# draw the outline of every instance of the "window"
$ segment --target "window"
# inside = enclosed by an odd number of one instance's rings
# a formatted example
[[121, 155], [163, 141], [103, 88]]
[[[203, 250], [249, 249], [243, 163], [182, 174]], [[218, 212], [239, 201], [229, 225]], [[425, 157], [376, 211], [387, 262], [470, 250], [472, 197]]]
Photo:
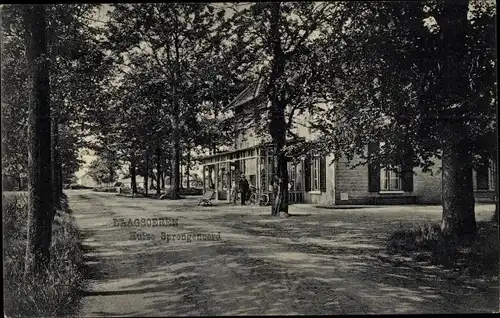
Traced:
[[[393, 191], [413, 192], [413, 167], [412, 163], [406, 162], [404, 158], [403, 161], [400, 165], [394, 166], [389, 165], [381, 168], [377, 163], [368, 163], [368, 192]], [[370, 142], [368, 145], [368, 154], [385, 150], [386, 142]]]
[[302, 179], [303, 175], [302, 168], [302, 163], [299, 163], [296, 167], [296, 179], [294, 180], [294, 184], [295, 190], [300, 191], [302, 190]]
[[315, 194], [319, 194], [322, 192], [326, 192], [327, 187], [326, 184], [326, 174], [327, 170], [326, 165], [326, 156], [311, 156], [304, 159], [304, 164], [303, 169], [300, 169], [300, 173], [305, 175], [304, 182], [305, 180], [304, 189], [307, 192], [315, 192]]
[[492, 160], [490, 160], [489, 165], [489, 190], [495, 190], [495, 181], [497, 176], [496, 173], [496, 162], [495, 162]]
[[296, 165], [290, 162], [289, 162], [287, 167], [289, 176], [289, 189], [290, 191], [294, 190], [297, 177], [296, 170]]
[[311, 163], [311, 191], [320, 191], [320, 157], [314, 157], [314, 158]]
[[475, 190], [486, 191], [490, 191], [495, 190], [496, 174], [496, 163], [490, 159], [488, 162], [476, 168], [476, 186]]
[[385, 167], [387, 168], [382, 168], [380, 172], [380, 186], [381, 184], [380, 190], [383, 191], [401, 191], [401, 184], [402, 184], [400, 175], [399, 171], [400, 171], [399, 167], [394, 168], [396, 169], [389, 167]]
[[302, 189], [302, 165], [301, 163], [295, 164], [291, 162], [288, 163], [289, 181], [289, 190], [292, 191], [301, 191]]

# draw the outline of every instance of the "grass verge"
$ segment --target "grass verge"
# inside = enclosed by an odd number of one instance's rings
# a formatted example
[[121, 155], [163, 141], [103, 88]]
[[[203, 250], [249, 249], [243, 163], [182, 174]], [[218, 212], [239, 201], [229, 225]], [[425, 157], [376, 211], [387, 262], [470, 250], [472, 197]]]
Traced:
[[26, 241], [27, 195], [19, 195], [7, 196], [3, 195], [2, 202], [3, 215], [4, 269], [4, 314], [8, 317], [40, 317], [73, 315], [78, 308], [79, 300], [85, 287], [85, 280], [82, 272], [83, 258], [80, 241], [80, 235], [73, 218], [70, 214], [66, 198], [63, 198], [62, 210], [58, 212], [54, 219], [51, 249], [51, 261], [47, 272], [39, 278], [28, 277], [25, 284], [23, 278], [25, 261]]
[[387, 245], [387, 250], [389, 254], [397, 254], [411, 257], [417, 261], [426, 261], [436, 265], [440, 265], [446, 268], [456, 270], [462, 274], [477, 278], [494, 277], [498, 277], [499, 269], [499, 244], [498, 227], [495, 222], [477, 222], [478, 233], [473, 240], [467, 243], [463, 243], [454, 238], [449, 238], [443, 237], [439, 224], [429, 224], [407, 229], [401, 229], [395, 232], [389, 239]]

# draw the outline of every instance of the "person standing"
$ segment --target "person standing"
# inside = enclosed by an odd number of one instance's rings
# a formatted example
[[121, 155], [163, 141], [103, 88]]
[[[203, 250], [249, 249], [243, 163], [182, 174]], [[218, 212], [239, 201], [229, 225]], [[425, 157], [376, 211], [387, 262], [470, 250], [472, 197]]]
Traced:
[[249, 183], [244, 174], [242, 174], [239, 182], [239, 186], [241, 195], [241, 205], [245, 205], [245, 203], [246, 197], [249, 191]]

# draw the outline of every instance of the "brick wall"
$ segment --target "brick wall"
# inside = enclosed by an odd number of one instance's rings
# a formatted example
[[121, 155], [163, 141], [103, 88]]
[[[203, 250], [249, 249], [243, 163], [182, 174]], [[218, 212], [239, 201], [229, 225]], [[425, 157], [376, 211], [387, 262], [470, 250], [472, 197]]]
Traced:
[[[335, 196], [336, 204], [340, 205], [345, 204], [373, 204], [375, 199], [379, 201], [390, 196], [397, 198], [400, 195], [402, 202], [413, 202], [425, 204], [436, 204], [441, 202], [441, 182], [440, 163], [436, 162], [434, 169], [434, 175], [427, 173], [423, 173], [420, 168], [413, 169], [416, 173], [413, 178], [414, 191], [397, 194], [380, 194], [377, 192], [368, 192], [368, 166], [366, 165], [357, 167], [352, 169], [346, 165], [347, 161], [345, 158], [340, 158], [336, 164], [336, 174], [335, 179], [336, 187]], [[360, 162], [360, 158], [354, 158], [350, 163], [353, 164]], [[342, 194], [347, 195], [348, 200], [341, 200]]]
[[[368, 191], [368, 166], [360, 166], [353, 169], [346, 165], [348, 161], [344, 158], [340, 158], [336, 163], [336, 174], [335, 179], [336, 187], [335, 200], [337, 205], [346, 204], [368, 204], [372, 203], [372, 198], [375, 194]], [[351, 162], [351, 164], [355, 164], [359, 162], [360, 158], [354, 158]], [[345, 195], [347, 195], [348, 200], [340, 200], [345, 199]]]
[[421, 168], [414, 168], [415, 173], [414, 180], [414, 194], [418, 196], [418, 203], [425, 204], [437, 204], [441, 203], [442, 184], [441, 173], [441, 161], [438, 159], [433, 159], [435, 164], [432, 168], [432, 173], [428, 172], [424, 173]]

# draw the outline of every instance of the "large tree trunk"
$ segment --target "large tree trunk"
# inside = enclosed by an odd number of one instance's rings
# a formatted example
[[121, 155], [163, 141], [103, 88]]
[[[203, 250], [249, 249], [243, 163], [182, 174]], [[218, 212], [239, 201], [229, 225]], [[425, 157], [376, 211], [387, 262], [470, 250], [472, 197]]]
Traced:
[[[494, 166], [490, 167], [490, 169], [494, 169], [494, 187], [495, 193], [494, 197], [495, 207], [495, 212], [492, 222], [496, 222], [497, 226], [500, 224], [499, 211], [498, 180], [498, 173], [499, 175], [498, 166], [498, 154], [495, 150], [495, 152], [493, 152], [492, 161], [492, 165]], [[494, 141], [494, 145], [498, 145], [498, 130], [496, 127], [494, 135], [495, 136]], [[497, 147], [493, 146], [492, 148], [496, 149]]]
[[180, 189], [184, 188], [183, 185], [183, 177], [182, 168], [182, 164], [180, 164], [179, 171], [179, 183]]
[[161, 164], [161, 152], [160, 143], [161, 142], [157, 141], [156, 155], [157, 165], [157, 173], [156, 178], [157, 176], [157, 180], [156, 184], [157, 184], [156, 190], [156, 194], [159, 195], [161, 194], [160, 186], [162, 173]]
[[275, 145], [273, 160], [274, 170], [276, 173], [276, 175], [273, 186], [273, 192], [274, 198], [272, 208], [272, 215], [278, 215], [280, 211], [288, 213], [288, 182], [289, 184], [288, 177], [287, 164], [286, 157], [284, 153], [282, 144]]
[[44, 5], [25, 5], [23, 15], [23, 21], [25, 29], [25, 38], [27, 50], [27, 59], [31, 74], [31, 90], [28, 117], [28, 227], [25, 274], [31, 273], [43, 274], [50, 261], [50, 250], [52, 230], [52, 218], [54, 211], [52, 191], [51, 152], [50, 86], [46, 52], [46, 40], [45, 35], [46, 25]]
[[268, 92], [268, 97], [271, 103], [269, 113], [269, 130], [274, 146], [273, 162], [275, 174], [273, 185], [273, 192], [274, 198], [271, 210], [271, 215], [278, 215], [280, 211], [288, 213], [288, 176], [286, 160], [284, 149], [286, 138], [285, 104], [280, 95], [280, 88], [281, 84], [284, 79], [285, 64], [284, 55], [281, 45], [279, 26], [280, 22], [280, 2], [271, 3], [271, 21], [270, 30], [271, 34], [273, 55], [272, 68]]
[[179, 184], [180, 189], [184, 188], [183, 173], [182, 174], [183, 169], [182, 160], [183, 162], [182, 153], [182, 146], [179, 150]]
[[170, 189], [172, 189], [173, 185], [173, 173], [172, 164], [172, 160], [170, 157], [169, 164], [170, 168], [169, 169], [169, 181]]
[[457, 123], [449, 123], [446, 128], [445, 139], [443, 143], [442, 168], [442, 188], [443, 210], [441, 229], [445, 236], [455, 236], [462, 237], [475, 234], [476, 230], [476, 223], [474, 209], [474, 200], [472, 170], [472, 157], [465, 134], [467, 129], [464, 125]]
[[186, 179], [187, 177], [186, 184], [186, 188], [190, 189], [190, 167], [191, 161], [190, 163], [191, 158], [190, 155], [190, 151], [189, 146], [187, 150], [186, 161]]
[[469, 106], [467, 96], [469, 85], [467, 75], [463, 73], [461, 65], [465, 65], [467, 57], [466, 41], [467, 27], [468, 0], [446, 0], [442, 3], [441, 12], [437, 17], [440, 27], [441, 43], [442, 76], [441, 80], [442, 84], [441, 92], [446, 109], [441, 113], [442, 127], [442, 146], [443, 150], [442, 161], [442, 191], [443, 211], [441, 228], [444, 236], [456, 236], [461, 238], [476, 234], [476, 224], [474, 210], [474, 198], [472, 178], [472, 157], [467, 125], [463, 123], [462, 112], [466, 111]]
[[162, 151], [161, 162], [161, 175], [160, 173], [161, 181], [161, 189], [165, 189], [165, 173], [166, 169], [165, 160], [163, 152]]
[[60, 177], [62, 168], [61, 165], [59, 149], [59, 134], [58, 119], [59, 107], [57, 102], [55, 106], [52, 110], [51, 136], [51, 154], [52, 184], [53, 200], [55, 209], [61, 209], [61, 191], [60, 187], [61, 183]]
[[[59, 179], [58, 177], [59, 184], [59, 188], [58, 186], [59, 192], [59, 197], [62, 198], [63, 196], [63, 183], [64, 177], [62, 163], [59, 154], [59, 159], [58, 159], [61, 164], [60, 166], [59, 173]], [[60, 155], [60, 152], [59, 153]]]
[[135, 161], [133, 160], [131, 160], [131, 164], [129, 170], [131, 177], [131, 186], [132, 194], [136, 194], [137, 193], [137, 189], [136, 172], [136, 168]]
[[171, 199], [179, 199], [180, 197], [180, 143], [178, 122], [179, 118], [179, 108], [176, 101], [174, 105], [172, 120], [172, 148], [171, 171]]
[[108, 178], [109, 184], [109, 186], [112, 187], [114, 186], [114, 176], [115, 170], [114, 172], [114, 167], [110, 164], [108, 167], [109, 175], [109, 180]]
[[171, 185], [171, 179], [170, 181], [171, 173], [170, 165], [171, 161], [170, 158], [167, 156], [165, 156], [164, 161], [163, 174], [163, 178], [166, 186], [167, 183], [166, 182], [167, 175], [169, 178], [169, 185]]
[[19, 175], [17, 179], [18, 183], [18, 187], [19, 191], [22, 191], [24, 187], [23, 188], [23, 184], [22, 177]]
[[165, 172], [163, 167], [161, 175], [161, 189], [165, 189]]
[[149, 155], [147, 152], [146, 156], [145, 165], [146, 165], [145, 170], [144, 182], [146, 198], [148, 196], [149, 184], [148, 185], [149, 175]]
[[176, 90], [178, 79], [180, 74], [179, 51], [178, 38], [174, 38], [175, 50], [175, 61], [174, 63], [175, 67], [172, 73], [172, 114], [171, 118], [172, 132], [172, 157], [171, 164], [172, 176], [171, 199], [180, 199], [180, 158], [181, 160], [180, 151], [180, 134], [179, 130], [180, 112], [179, 101], [177, 97]]
[[493, 219], [494, 222], [496, 222], [497, 226], [500, 224], [499, 210], [499, 206], [498, 187], [498, 163], [496, 159], [495, 160], [494, 162], [495, 166], [495, 172], [496, 170], [495, 177], [495, 189], [496, 193], [494, 197], [495, 203], [495, 213]]
[[494, 174], [494, 189], [495, 193], [494, 196], [495, 210], [494, 215], [491, 222], [495, 222], [497, 226], [498, 226], [500, 222], [499, 217], [499, 207], [498, 186], [498, 154], [494, 153], [491, 161], [492, 165], [491, 164], [490, 169], [493, 169], [495, 173]]

